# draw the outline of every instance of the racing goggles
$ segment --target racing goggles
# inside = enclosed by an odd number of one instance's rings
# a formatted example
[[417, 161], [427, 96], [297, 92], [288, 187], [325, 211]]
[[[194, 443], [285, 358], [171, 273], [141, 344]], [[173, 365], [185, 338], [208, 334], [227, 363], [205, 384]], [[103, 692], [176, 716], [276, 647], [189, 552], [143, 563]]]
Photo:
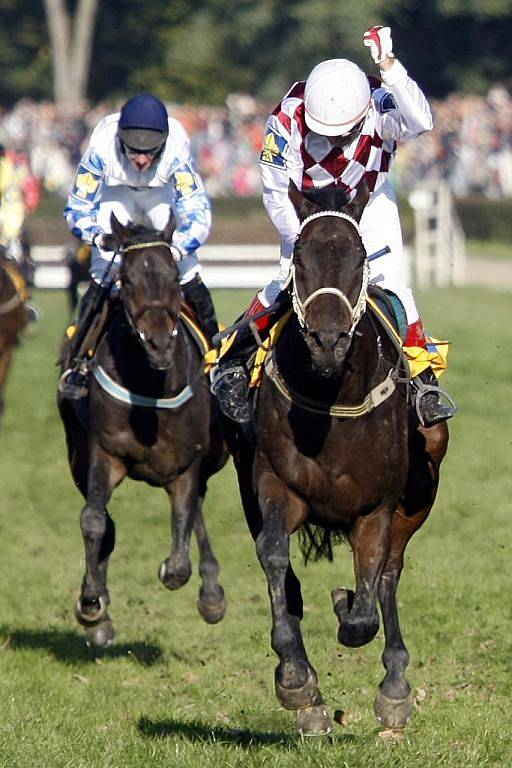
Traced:
[[133, 157], [143, 155], [154, 158], [162, 151], [163, 144], [155, 148], [151, 149], [140, 149], [128, 146], [127, 144], [123, 143], [124, 148], [125, 152], [129, 157]]

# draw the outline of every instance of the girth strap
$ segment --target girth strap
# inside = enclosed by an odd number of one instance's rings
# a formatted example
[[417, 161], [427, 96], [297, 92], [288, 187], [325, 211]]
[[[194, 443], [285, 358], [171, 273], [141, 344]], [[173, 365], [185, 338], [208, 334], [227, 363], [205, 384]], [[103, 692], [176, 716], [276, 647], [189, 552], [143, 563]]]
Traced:
[[267, 355], [265, 362], [265, 372], [284, 399], [303, 410], [321, 415], [328, 415], [337, 418], [357, 418], [372, 411], [391, 396], [396, 388], [396, 370], [391, 370], [385, 379], [368, 393], [362, 402], [356, 405], [334, 405], [329, 407], [322, 403], [305, 397], [292, 390], [285, 382], [273, 360], [272, 352]]
[[167, 398], [152, 398], [136, 394], [130, 391], [112, 379], [100, 365], [93, 365], [92, 372], [98, 383], [105, 392], [115, 399], [129, 405], [151, 408], [170, 409], [177, 409], [193, 397], [194, 392], [191, 386], [187, 384], [180, 393], [175, 396]]

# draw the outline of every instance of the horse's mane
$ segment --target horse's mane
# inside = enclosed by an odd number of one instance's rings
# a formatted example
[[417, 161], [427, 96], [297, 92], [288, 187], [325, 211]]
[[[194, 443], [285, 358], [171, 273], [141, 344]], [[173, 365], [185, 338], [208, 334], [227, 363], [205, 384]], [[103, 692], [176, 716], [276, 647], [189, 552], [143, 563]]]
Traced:
[[304, 197], [314, 204], [318, 205], [320, 211], [333, 210], [340, 211], [349, 201], [349, 194], [343, 187], [331, 185], [326, 187], [303, 191]]
[[130, 238], [134, 238], [138, 237], [142, 235], [146, 236], [149, 234], [154, 234], [158, 231], [153, 228], [153, 227], [131, 221], [123, 226]]

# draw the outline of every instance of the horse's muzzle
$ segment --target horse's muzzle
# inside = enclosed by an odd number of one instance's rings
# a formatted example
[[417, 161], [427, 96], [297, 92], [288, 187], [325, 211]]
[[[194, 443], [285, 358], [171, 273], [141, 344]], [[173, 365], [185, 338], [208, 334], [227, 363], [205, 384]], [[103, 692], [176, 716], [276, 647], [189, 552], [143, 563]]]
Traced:
[[351, 336], [345, 332], [341, 332], [337, 331], [308, 331], [305, 336], [306, 343], [310, 352], [313, 369], [325, 378], [332, 378], [340, 375], [345, 359], [347, 353], [351, 343]]

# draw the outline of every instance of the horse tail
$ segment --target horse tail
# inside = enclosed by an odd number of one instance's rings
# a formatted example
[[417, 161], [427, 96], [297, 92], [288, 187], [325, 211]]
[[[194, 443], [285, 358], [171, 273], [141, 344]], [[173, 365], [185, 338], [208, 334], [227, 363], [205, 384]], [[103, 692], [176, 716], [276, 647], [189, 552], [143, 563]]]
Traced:
[[333, 558], [333, 547], [343, 542], [345, 537], [342, 531], [317, 526], [304, 523], [298, 534], [299, 540], [299, 547], [304, 559], [305, 565], [311, 560], [314, 562], [324, 558], [332, 562]]

